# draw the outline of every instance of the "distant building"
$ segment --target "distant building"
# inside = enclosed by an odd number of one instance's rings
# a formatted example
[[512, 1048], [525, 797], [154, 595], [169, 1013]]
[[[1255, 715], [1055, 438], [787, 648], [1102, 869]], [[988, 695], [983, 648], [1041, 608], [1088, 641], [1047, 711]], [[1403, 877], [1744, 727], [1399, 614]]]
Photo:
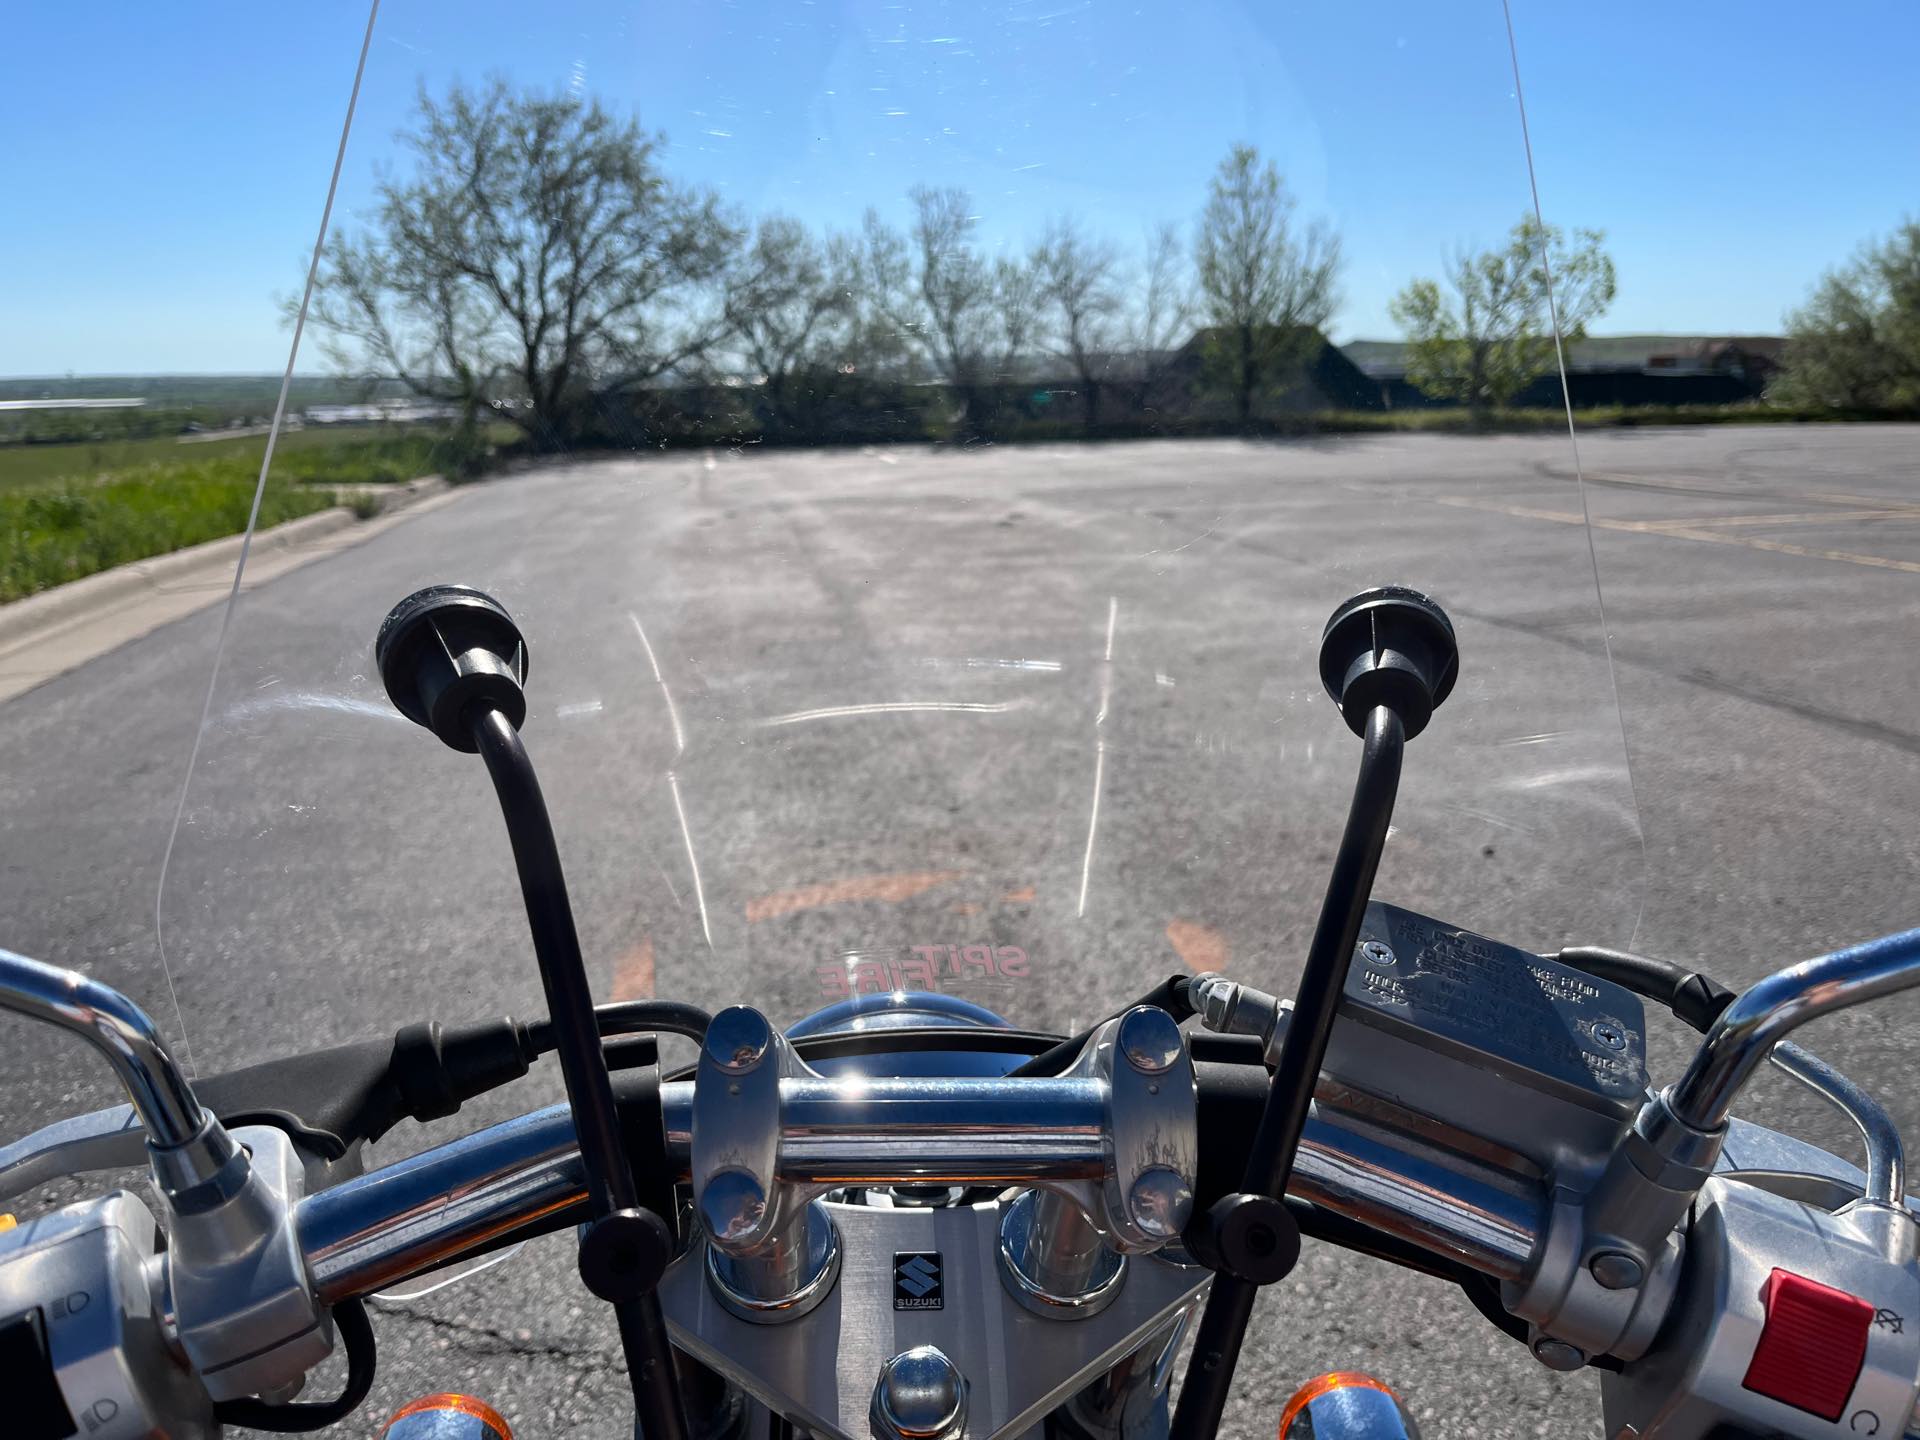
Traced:
[[[1099, 387], [1096, 424], [1167, 418], [1225, 420], [1234, 417], [1234, 397], [1207, 383], [1205, 362], [1218, 332], [1203, 327], [1177, 349], [1157, 351], [1126, 350], [1098, 354], [1091, 365]], [[1296, 414], [1328, 410], [1377, 410], [1384, 407], [1378, 386], [1316, 327], [1301, 327], [1294, 343], [1302, 359], [1257, 399], [1256, 415]], [[1027, 360], [1017, 381], [1003, 383], [1002, 389], [1018, 399], [1017, 391], [1033, 392], [1021, 407], [1031, 413], [1054, 407], [1063, 417], [1078, 420], [1085, 416], [1080, 379], [1069, 362], [1052, 356]]]
[[1646, 359], [1644, 373], [1652, 375], [1729, 375], [1758, 381], [1761, 387], [1779, 370], [1787, 341], [1781, 336], [1739, 336], [1735, 337], [1701, 337], [1678, 340], [1667, 348], [1653, 352]]
[[388, 399], [358, 404], [315, 405], [306, 407], [301, 414], [304, 421], [311, 425], [389, 423], [417, 423], [458, 418], [458, 407], [448, 404], [407, 399]]

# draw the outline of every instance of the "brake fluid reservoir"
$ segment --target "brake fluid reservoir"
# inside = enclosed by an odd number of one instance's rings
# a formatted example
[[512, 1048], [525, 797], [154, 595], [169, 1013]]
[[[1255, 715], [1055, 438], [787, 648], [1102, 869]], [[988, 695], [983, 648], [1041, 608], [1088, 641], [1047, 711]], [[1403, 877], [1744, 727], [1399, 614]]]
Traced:
[[484, 1402], [467, 1395], [443, 1393], [421, 1397], [404, 1406], [392, 1416], [381, 1433], [383, 1440], [512, 1440], [512, 1434], [505, 1420]]
[[1644, 1011], [1640, 998], [1612, 983], [1445, 923], [1376, 901], [1369, 904], [1326, 1054], [1318, 1094], [1321, 1103], [1499, 1164], [1518, 1158], [1541, 1172], [1562, 1174], [1603, 1161], [1645, 1097]]

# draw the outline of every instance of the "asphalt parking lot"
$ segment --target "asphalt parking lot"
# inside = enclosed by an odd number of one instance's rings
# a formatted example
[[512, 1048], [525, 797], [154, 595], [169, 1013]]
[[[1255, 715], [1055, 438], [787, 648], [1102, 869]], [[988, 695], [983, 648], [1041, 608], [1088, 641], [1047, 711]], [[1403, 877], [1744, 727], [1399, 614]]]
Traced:
[[[528, 734], [560, 833], [584, 943], [603, 993], [759, 1004], [783, 1023], [856, 990], [936, 985], [1035, 1028], [1084, 1024], [1185, 965], [1291, 991], [1358, 756], [1313, 669], [1321, 622], [1347, 593], [1389, 579], [1428, 588], [1453, 614], [1463, 653], [1459, 690], [1413, 745], [1379, 895], [1536, 950], [1588, 940], [1689, 960], [1738, 987], [1787, 962], [1916, 922], [1920, 845], [1920, 429], [1781, 426], [1612, 431], [1581, 436], [1582, 489], [1566, 437], [1392, 438], [678, 456], [565, 464], [499, 481], [250, 592], [237, 616], [159, 908], [166, 966], [153, 939], [160, 870], [221, 616], [205, 610], [0, 705], [0, 943], [123, 985], [187, 1042], [202, 1072], [390, 1030], [406, 1020], [537, 1013], [538, 990], [507, 853], [480, 768], [390, 715], [369, 655], [387, 606], [428, 581], [477, 583], [515, 611], [532, 648]], [[1372, 1368], [1407, 1393], [1430, 1435], [1599, 1434], [1596, 1385], [1544, 1371], [1451, 1293], [1371, 1262], [1315, 1249], [1262, 1302], [1231, 1418], [1235, 1435], [1267, 1431], [1294, 1385], [1327, 1367]], [[611, 1324], [579, 1291], [557, 1239], [431, 1297], [375, 1303], [384, 1357], [374, 1407], [434, 1389], [475, 1388], [527, 1435], [619, 1434], [626, 1407]], [[111, 1097], [94, 1061], [36, 1028], [0, 1027], [7, 1137]], [[1920, 1110], [1909, 1076], [1915, 1005], [1897, 1000], [1823, 1022], [1808, 1043], [1878, 1093], [1911, 1132]], [[1767, 1078], [1743, 1112], [1839, 1145], [1819, 1103]], [[396, 1153], [557, 1095], [550, 1074], [385, 1149]], [[1657, 1073], [1681, 1063], [1685, 1039], [1668, 1026], [1651, 1047]]]

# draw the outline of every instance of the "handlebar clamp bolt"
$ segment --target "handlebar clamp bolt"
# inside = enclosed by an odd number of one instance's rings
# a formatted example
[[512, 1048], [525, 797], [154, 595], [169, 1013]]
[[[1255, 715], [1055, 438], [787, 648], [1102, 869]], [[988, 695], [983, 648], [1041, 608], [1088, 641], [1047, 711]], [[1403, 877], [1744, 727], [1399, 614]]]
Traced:
[[1157, 1167], [1141, 1173], [1134, 1181], [1128, 1195], [1128, 1208], [1135, 1225], [1150, 1235], [1163, 1240], [1172, 1240], [1180, 1235], [1192, 1214], [1192, 1191], [1186, 1180], [1172, 1169]]
[[1177, 1023], [1165, 1010], [1142, 1005], [1130, 1011], [1122, 1018], [1116, 1034], [1117, 1045], [1129, 1064], [1141, 1074], [1155, 1075], [1164, 1073], [1179, 1060], [1183, 1047], [1183, 1039]]
[[750, 1007], [733, 1006], [719, 1012], [709, 1025], [704, 1044], [713, 1063], [728, 1073], [742, 1074], [752, 1071], [764, 1058], [772, 1042], [772, 1032], [764, 1016]]
[[700, 1218], [709, 1234], [719, 1241], [743, 1240], [753, 1234], [767, 1205], [768, 1197], [753, 1176], [742, 1169], [723, 1170], [709, 1178], [699, 1197]]
[[1637, 1288], [1644, 1278], [1644, 1269], [1640, 1262], [1632, 1256], [1621, 1252], [1604, 1252], [1594, 1255], [1589, 1263], [1589, 1271], [1599, 1285], [1608, 1290], [1627, 1290]]
[[1535, 1339], [1531, 1348], [1535, 1358], [1547, 1368], [1561, 1372], [1570, 1372], [1583, 1368], [1586, 1363], [1586, 1356], [1580, 1349], [1566, 1342], [1546, 1337]]

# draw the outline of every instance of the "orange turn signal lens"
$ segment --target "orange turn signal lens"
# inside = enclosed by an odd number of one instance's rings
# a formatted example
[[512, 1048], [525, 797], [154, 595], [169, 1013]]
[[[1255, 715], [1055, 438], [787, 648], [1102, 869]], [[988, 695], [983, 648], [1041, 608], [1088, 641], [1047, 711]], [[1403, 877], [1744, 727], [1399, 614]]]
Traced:
[[1285, 1406], [1277, 1431], [1282, 1440], [1419, 1440], [1419, 1431], [1397, 1395], [1387, 1384], [1363, 1372], [1336, 1371], [1323, 1374], [1301, 1386]]
[[512, 1434], [505, 1420], [487, 1404], [471, 1396], [449, 1393], [423, 1396], [405, 1405], [390, 1418], [381, 1434], [384, 1440], [512, 1440]]

